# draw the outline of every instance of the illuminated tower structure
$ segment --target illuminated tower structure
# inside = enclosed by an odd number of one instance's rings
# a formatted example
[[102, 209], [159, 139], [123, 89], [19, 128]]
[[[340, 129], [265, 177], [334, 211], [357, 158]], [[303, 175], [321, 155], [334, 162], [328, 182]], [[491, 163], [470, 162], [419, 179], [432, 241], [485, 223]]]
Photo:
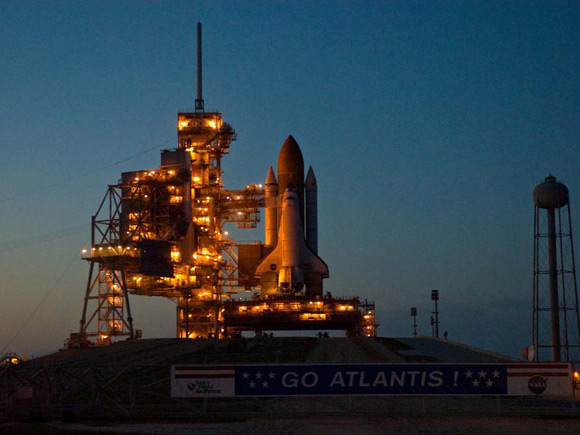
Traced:
[[550, 348], [550, 360], [555, 361], [566, 361], [577, 360], [580, 356], [580, 323], [571, 218], [568, 188], [550, 174], [544, 182], [535, 187], [533, 194], [535, 208], [534, 219], [534, 275], [533, 298], [533, 334], [534, 360], [540, 361], [545, 359], [544, 351]]
[[198, 82], [195, 112], [178, 114], [178, 148], [173, 150], [162, 150], [160, 169], [122, 173], [120, 184], [110, 186], [92, 222], [91, 249], [83, 252], [84, 258], [90, 262], [90, 268], [79, 334], [71, 334], [70, 346], [83, 346], [94, 340], [99, 344], [107, 344], [111, 338], [122, 336], [137, 337], [141, 334], [133, 329], [128, 294], [163, 296], [177, 301], [177, 336], [183, 338], [223, 336], [221, 302], [235, 286], [235, 252], [223, 225], [227, 222], [236, 222], [240, 228], [255, 227], [259, 219], [258, 207], [263, 205], [264, 192], [260, 185], [252, 185], [238, 191], [225, 190], [221, 181], [221, 160], [237, 136], [231, 126], [223, 121], [220, 112], [204, 112], [201, 83], [201, 26], [198, 22]]
[[[291, 136], [282, 148], [278, 168], [278, 182], [270, 169], [265, 185], [251, 184], [240, 190], [226, 190], [222, 182], [221, 160], [227, 153], [237, 134], [218, 112], [205, 112], [201, 82], [201, 26], [197, 25], [197, 95], [194, 112], [177, 113], [177, 148], [161, 151], [161, 165], [156, 169], [123, 173], [118, 184], [110, 185], [92, 221], [91, 248], [83, 251], [83, 257], [90, 265], [79, 332], [71, 334], [68, 347], [105, 345], [118, 338], [140, 338], [141, 332], [134, 329], [128, 295], [165, 297], [175, 301], [177, 306], [177, 338], [226, 338], [244, 331], [318, 329], [343, 329], [350, 335], [376, 335], [374, 303], [365, 301], [361, 303], [357, 297], [337, 298], [322, 294], [322, 278], [328, 277], [328, 268], [317, 256], [316, 180], [311, 170], [305, 182], [301, 151]], [[265, 207], [266, 220], [265, 243], [235, 243], [223, 228], [228, 223], [236, 223], [239, 228], [256, 228], [261, 207]], [[284, 272], [281, 280], [277, 274], [261, 274], [257, 265], [267, 261], [268, 272], [275, 263]], [[232, 298], [236, 293], [252, 293], [251, 298]], [[280, 223], [286, 213], [286, 224]]]

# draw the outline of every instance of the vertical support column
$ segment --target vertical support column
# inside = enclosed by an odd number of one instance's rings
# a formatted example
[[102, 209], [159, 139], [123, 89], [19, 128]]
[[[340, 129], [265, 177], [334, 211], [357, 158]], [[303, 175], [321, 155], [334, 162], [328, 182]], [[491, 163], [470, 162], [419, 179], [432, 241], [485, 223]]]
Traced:
[[563, 319], [563, 339], [564, 355], [565, 361], [570, 361], [570, 352], [569, 341], [567, 311], [568, 311], [566, 297], [567, 290], [566, 281], [566, 272], [564, 262], [564, 249], [563, 245], [564, 237], [562, 225], [561, 208], [558, 208], [557, 222], [558, 224], [558, 242], [560, 263], [558, 273], [561, 284], [561, 293], [562, 297], [561, 302], [561, 310]]
[[533, 262], [534, 266], [533, 285], [533, 289], [532, 338], [534, 357], [534, 361], [539, 361], [539, 355], [540, 346], [539, 337], [539, 279], [539, 245], [540, 241], [539, 232], [539, 208], [536, 204], [534, 208], [534, 243]]
[[572, 279], [574, 302], [574, 306], [573, 310], [576, 318], [576, 326], [575, 331], [580, 347], [580, 313], [578, 296], [577, 283], [576, 271], [575, 262], [575, 252], [574, 247], [572, 226], [570, 205], [569, 203], [567, 209], [568, 217], [568, 229], [570, 241], [571, 265]]
[[124, 296], [127, 314], [127, 321], [129, 328], [129, 338], [131, 339], [135, 338], [135, 335], [133, 325], [133, 319], [131, 313], [130, 305], [129, 300], [129, 295], [126, 280], [124, 264], [122, 264], [120, 273], [121, 275], [121, 279], [122, 289]]
[[185, 321], [185, 334], [184, 338], [189, 338], [189, 329], [190, 331], [189, 324], [189, 302], [191, 295], [189, 292], [185, 294], [185, 312], [182, 308], [181, 310], [181, 314], [183, 317]]
[[221, 297], [222, 296], [218, 295], [218, 298], [215, 304], [214, 309], [214, 324], [215, 338], [220, 339], [218, 338], [222, 338], [221, 335], [221, 323], [220, 319], [221, 309]]
[[548, 250], [549, 272], [550, 304], [551, 331], [552, 347], [552, 361], [561, 361], [560, 340], [559, 302], [558, 291], [558, 275], [557, 262], [556, 239], [555, 210], [554, 208], [547, 209], [548, 223]]
[[80, 321], [80, 334], [86, 334], [86, 329], [87, 325], [86, 321], [87, 315], [88, 303], [91, 296], [92, 290], [94, 286], [93, 279], [93, 273], [95, 265], [95, 261], [90, 261], [89, 274], [84, 298], [83, 307], [82, 317]]

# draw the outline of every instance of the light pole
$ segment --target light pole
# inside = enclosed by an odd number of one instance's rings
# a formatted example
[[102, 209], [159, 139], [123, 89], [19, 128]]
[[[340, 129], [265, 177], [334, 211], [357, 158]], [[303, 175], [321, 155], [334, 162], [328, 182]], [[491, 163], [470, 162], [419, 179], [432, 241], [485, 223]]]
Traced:
[[410, 314], [413, 318], [413, 336], [417, 337], [417, 307], [411, 307], [410, 312]]
[[439, 337], [439, 318], [438, 320], [439, 313], [438, 309], [439, 291], [437, 290], [432, 290], [431, 293], [431, 300], [434, 301], [435, 305], [435, 309], [433, 313], [434, 317], [433, 322], [433, 336], [437, 338]]

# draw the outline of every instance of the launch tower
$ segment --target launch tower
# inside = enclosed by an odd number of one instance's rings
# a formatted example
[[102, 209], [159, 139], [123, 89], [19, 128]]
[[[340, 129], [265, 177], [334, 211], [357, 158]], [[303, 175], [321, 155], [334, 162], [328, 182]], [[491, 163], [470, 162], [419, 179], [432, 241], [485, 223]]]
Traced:
[[[227, 338], [242, 331], [293, 330], [345, 330], [348, 335], [376, 335], [374, 302], [360, 301], [358, 297], [334, 298], [322, 290], [322, 280], [329, 275], [328, 268], [318, 255], [317, 194], [316, 178], [311, 167], [305, 180], [302, 152], [293, 137], [289, 135], [280, 152], [277, 179], [271, 167], [263, 184], [253, 184], [238, 190], [226, 189], [222, 181], [221, 161], [236, 138], [235, 130], [223, 120], [220, 112], [205, 112], [202, 94], [201, 25], [197, 24], [197, 95], [194, 112], [177, 113], [177, 148], [161, 151], [161, 165], [156, 169], [123, 173], [118, 184], [110, 185], [92, 221], [91, 248], [83, 251], [83, 258], [90, 263], [79, 333], [70, 334], [69, 346], [78, 347], [108, 344], [119, 337], [140, 338], [141, 332], [134, 329], [128, 295], [159, 296], [174, 300], [177, 305], [177, 338]], [[265, 242], [239, 244], [230, 238], [225, 226], [234, 222], [240, 228], [256, 228], [261, 207], [265, 207]]]

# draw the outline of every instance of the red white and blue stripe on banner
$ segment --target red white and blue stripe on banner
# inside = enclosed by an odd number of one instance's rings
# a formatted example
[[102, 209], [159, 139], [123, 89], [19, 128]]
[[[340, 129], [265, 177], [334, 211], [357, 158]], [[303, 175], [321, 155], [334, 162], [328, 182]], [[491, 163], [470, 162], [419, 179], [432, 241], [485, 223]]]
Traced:
[[572, 369], [568, 363], [550, 363], [544, 364], [531, 363], [527, 364], [300, 364], [226, 365], [177, 365], [172, 367], [172, 397], [289, 396], [332, 395], [528, 395], [563, 396], [572, 394]]

